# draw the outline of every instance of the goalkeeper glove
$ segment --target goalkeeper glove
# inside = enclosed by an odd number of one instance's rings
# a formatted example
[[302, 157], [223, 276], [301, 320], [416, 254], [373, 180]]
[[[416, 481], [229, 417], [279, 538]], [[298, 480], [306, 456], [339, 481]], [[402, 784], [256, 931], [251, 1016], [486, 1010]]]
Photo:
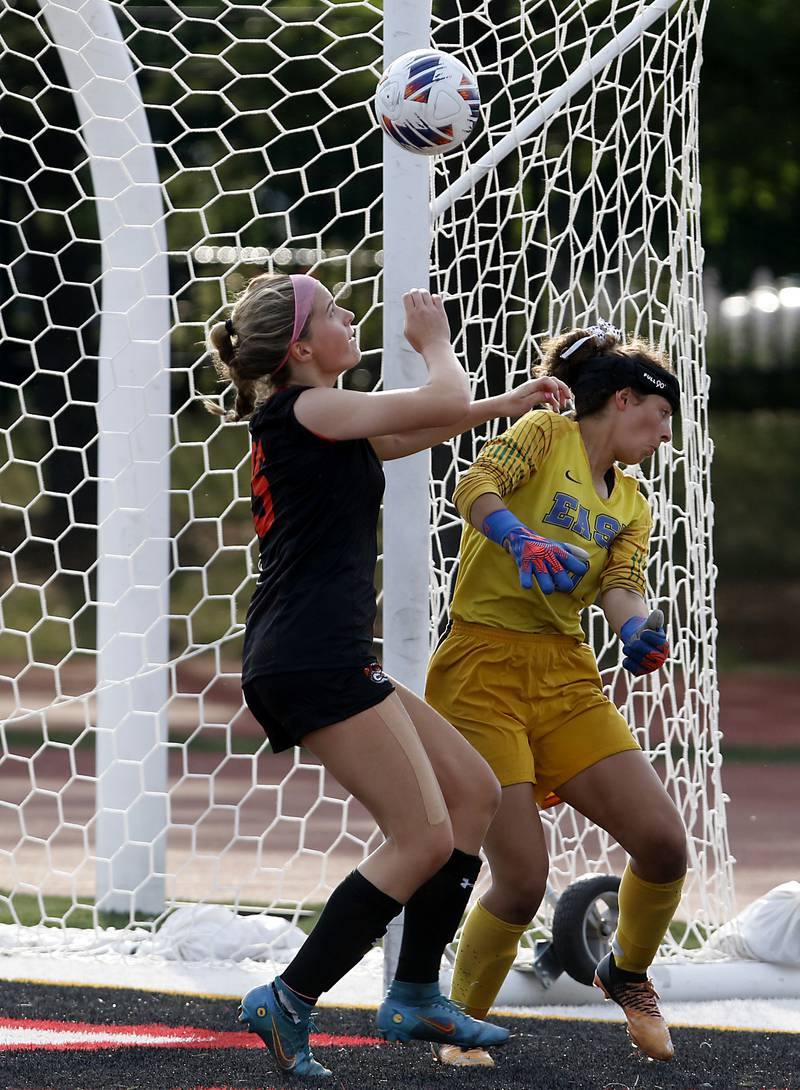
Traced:
[[575, 582], [570, 576], [570, 572], [579, 577], [588, 570], [588, 553], [579, 547], [549, 540], [534, 533], [505, 507], [490, 514], [483, 522], [482, 529], [486, 537], [505, 548], [514, 558], [518, 567], [521, 587], [531, 589], [534, 576], [543, 594], [550, 594], [555, 590], [567, 593], [572, 590]]
[[662, 610], [654, 610], [648, 617], [634, 616], [628, 619], [622, 626], [620, 633], [624, 654], [623, 667], [635, 676], [641, 676], [657, 670], [668, 658], [670, 650], [664, 627], [664, 616]]

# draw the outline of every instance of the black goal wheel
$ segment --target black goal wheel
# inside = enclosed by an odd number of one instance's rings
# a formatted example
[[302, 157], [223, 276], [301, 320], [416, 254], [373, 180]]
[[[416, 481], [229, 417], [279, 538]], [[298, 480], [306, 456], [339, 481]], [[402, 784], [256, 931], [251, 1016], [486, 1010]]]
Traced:
[[596, 964], [609, 952], [612, 935], [616, 929], [619, 913], [618, 893], [621, 879], [613, 875], [591, 875], [579, 879], [564, 890], [555, 907], [552, 926], [552, 944], [554, 953], [563, 970], [580, 983], [592, 985]]

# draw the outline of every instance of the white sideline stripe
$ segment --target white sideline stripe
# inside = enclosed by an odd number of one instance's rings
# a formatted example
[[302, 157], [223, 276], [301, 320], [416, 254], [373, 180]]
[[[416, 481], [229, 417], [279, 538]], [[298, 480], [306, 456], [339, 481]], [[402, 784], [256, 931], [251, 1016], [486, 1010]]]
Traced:
[[[703, 1002], [660, 1003], [661, 1010], [671, 1028], [695, 1028], [800, 1033], [800, 999], [735, 999]], [[601, 1007], [589, 1006], [563, 1006], [519, 1008], [507, 1007], [494, 1009], [492, 1016], [505, 1014], [512, 1017], [523, 1017], [621, 1023], [625, 1020], [622, 1011], [609, 1003]]]
[[210, 1034], [190, 1035], [171, 1033], [166, 1029], [162, 1032], [122, 1033], [116, 1032], [112, 1029], [102, 1031], [81, 1029], [77, 1030], [56, 1030], [21, 1027], [0, 1028], [0, 1048], [11, 1046], [49, 1046], [94, 1045], [151, 1046], [155, 1044], [167, 1047], [173, 1043], [179, 1047], [186, 1047], [194, 1042], [208, 1042]]
[[[671, 1026], [701, 1027], [800, 1033], [800, 969], [753, 962], [721, 962], [654, 966], [653, 976], [662, 998], [661, 1008]], [[236, 1000], [249, 989], [270, 979], [284, 967], [283, 963], [246, 961], [240, 964], [204, 965], [176, 962], [146, 955], [69, 956], [54, 952], [5, 955], [0, 961], [0, 980], [41, 982], [49, 984], [117, 987]], [[498, 998], [497, 1014], [522, 1017], [614, 1022], [623, 1022], [623, 1013], [592, 989], [560, 977], [544, 996], [541, 987], [536, 998], [531, 973], [512, 971]], [[320, 1007], [353, 1006], [377, 1007], [383, 997], [381, 950], [372, 950], [359, 965], [326, 994]], [[564, 995], [570, 993], [579, 997], [566, 1002]], [[664, 970], [671, 976], [666, 988], [664, 984]]]
[[[4, 954], [0, 958], [0, 981], [21, 981], [68, 986], [121, 987], [150, 992], [176, 993], [238, 1000], [248, 990], [271, 979], [285, 967], [286, 962], [248, 960], [240, 963], [203, 964], [174, 961], [146, 954], [128, 955], [104, 952], [93, 956], [80, 952], [72, 954], [53, 949]], [[383, 998], [381, 950], [374, 949], [325, 996], [324, 1006], [353, 1005], [377, 1006]]]
[[[800, 968], [753, 961], [720, 960], [713, 961], [658, 962], [651, 968], [651, 975], [662, 1005], [676, 1003], [715, 1003], [732, 1000], [800, 1000]], [[580, 984], [563, 974], [548, 989], [544, 989], [532, 972], [511, 970], [498, 996], [498, 1004], [515, 1008], [530, 1008], [564, 1006], [589, 1006], [606, 1010], [605, 1018], [614, 1010], [598, 989]]]

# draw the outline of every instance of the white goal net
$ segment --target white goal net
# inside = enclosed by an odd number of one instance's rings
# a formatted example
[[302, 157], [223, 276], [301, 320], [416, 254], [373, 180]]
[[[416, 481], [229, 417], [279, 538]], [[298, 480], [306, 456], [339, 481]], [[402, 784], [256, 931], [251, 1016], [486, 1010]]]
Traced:
[[[255, 575], [246, 430], [208, 416], [198, 397], [218, 393], [202, 344], [206, 320], [222, 315], [250, 277], [265, 269], [313, 272], [357, 314], [364, 360], [346, 381], [358, 390], [374, 387], [381, 369], [384, 276], [402, 256], [383, 244], [383, 142], [370, 107], [384, 52], [381, 5], [333, 0], [278, 0], [270, 4], [214, 0], [15, 0], [0, 11], [2, 346], [0, 385], [0, 920], [26, 945], [43, 923], [67, 936], [75, 923], [139, 924], [154, 930], [180, 904], [204, 902], [296, 915], [319, 903], [380, 838], [367, 814], [303, 751], [273, 756], [242, 703], [238, 682], [242, 622]], [[689, 828], [692, 869], [674, 951], [691, 947], [730, 914], [732, 894], [718, 746], [709, 465], [698, 227], [697, 90], [704, 2], [489, 0], [433, 6], [432, 44], [455, 53], [478, 74], [484, 119], [474, 139], [432, 166], [431, 284], [448, 294], [456, 343], [480, 397], [527, 377], [540, 337], [602, 315], [665, 346], [679, 368], [685, 405], [673, 448], [660, 453], [643, 478], [655, 513], [652, 602], [666, 609], [675, 655], [666, 672], [631, 686], [619, 672], [617, 652], [595, 615], [588, 622], [609, 686], [668, 783]], [[429, 646], [441, 632], [455, 569], [459, 523], [448, 497], [483, 436], [468, 436], [434, 452], [430, 518], [412, 530], [432, 545]], [[564, 808], [546, 813], [557, 890], [584, 873], [620, 872], [621, 860], [610, 845]], [[428, 201], [411, 213], [425, 225]]]

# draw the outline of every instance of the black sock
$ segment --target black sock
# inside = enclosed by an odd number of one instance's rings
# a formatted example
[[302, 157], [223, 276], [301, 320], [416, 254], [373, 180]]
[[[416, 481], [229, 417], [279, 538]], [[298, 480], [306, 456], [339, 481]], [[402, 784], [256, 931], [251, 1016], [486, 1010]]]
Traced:
[[609, 966], [611, 975], [619, 981], [626, 981], [639, 983], [647, 981], [648, 978], [647, 973], [638, 973], [622, 969], [616, 965], [613, 951], [610, 956]]
[[343, 880], [330, 896], [315, 927], [289, 966], [280, 975], [286, 986], [306, 1000], [314, 1002], [324, 991], [329, 989], [361, 960], [376, 940], [385, 933], [388, 923], [403, 910], [402, 904], [380, 890], [356, 870]]
[[444, 948], [454, 937], [482, 864], [479, 858], [455, 848], [448, 862], [430, 879], [417, 890], [406, 905], [400, 954], [395, 978], [399, 981], [414, 983], [427, 983], [438, 982]]

